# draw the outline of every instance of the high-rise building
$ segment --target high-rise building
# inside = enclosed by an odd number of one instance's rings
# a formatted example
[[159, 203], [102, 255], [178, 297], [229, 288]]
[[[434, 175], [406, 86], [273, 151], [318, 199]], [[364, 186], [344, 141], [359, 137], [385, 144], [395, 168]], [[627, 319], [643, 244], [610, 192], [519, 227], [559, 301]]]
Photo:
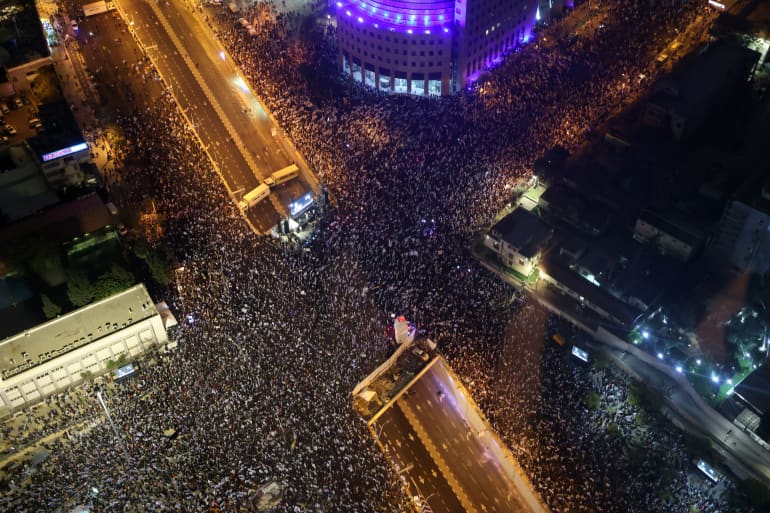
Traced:
[[478, 78], [481, 73], [501, 62], [505, 54], [530, 41], [539, 13], [540, 0], [335, 0], [340, 67], [355, 80], [385, 92], [406, 93], [418, 95], [447, 95], [460, 90]]

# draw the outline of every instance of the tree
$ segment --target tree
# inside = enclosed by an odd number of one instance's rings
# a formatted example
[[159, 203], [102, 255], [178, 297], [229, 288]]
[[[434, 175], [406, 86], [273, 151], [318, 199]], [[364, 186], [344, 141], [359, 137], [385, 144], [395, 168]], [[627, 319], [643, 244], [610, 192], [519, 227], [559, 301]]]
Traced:
[[38, 100], [42, 104], [51, 103], [61, 98], [61, 91], [58, 85], [58, 80], [52, 65], [41, 68], [38, 71], [37, 76], [31, 86]]
[[94, 289], [83, 271], [72, 269], [67, 273], [67, 295], [69, 300], [74, 306], [79, 307], [89, 304], [94, 299]]
[[632, 385], [628, 391], [627, 400], [627, 404], [633, 407], [641, 405], [640, 393], [638, 388], [636, 385]]
[[156, 252], [152, 252], [146, 261], [150, 270], [151, 276], [154, 281], [160, 285], [165, 286], [171, 282], [171, 278], [168, 269], [168, 263]]
[[684, 441], [685, 448], [694, 456], [699, 457], [703, 457], [708, 456], [711, 450], [711, 440], [707, 438], [686, 433]]
[[601, 397], [594, 391], [590, 391], [592, 392], [588, 393], [585, 399], [586, 405], [589, 409], [594, 410], [600, 409], [601, 401]]
[[20, 272], [34, 274], [51, 287], [63, 282], [63, 268], [59, 246], [56, 242], [38, 235], [33, 235], [19, 240], [15, 243], [5, 245], [0, 253], [5, 261], [11, 266]]
[[165, 286], [171, 282], [171, 277], [169, 271], [172, 259], [170, 252], [166, 250], [153, 248], [145, 239], [140, 239], [134, 242], [132, 249], [133, 253], [139, 258], [145, 260], [153, 280], [160, 285]]
[[118, 264], [113, 264], [110, 270], [101, 275], [93, 285], [94, 297], [95, 300], [103, 299], [126, 289], [132, 285], [135, 281], [133, 275], [123, 267]]
[[49, 319], [53, 318], [60, 314], [62, 310], [60, 306], [52, 301], [46, 294], [41, 293], [40, 296], [42, 302], [42, 306], [43, 312], [46, 318]]
[[145, 261], [153, 250], [145, 239], [137, 239], [132, 246], [132, 251], [135, 256]]
[[770, 488], [764, 483], [758, 480], [750, 478], [742, 482], [743, 487], [746, 493], [749, 497], [752, 504], [758, 508], [758, 510], [762, 510], [767, 511], [770, 507]]

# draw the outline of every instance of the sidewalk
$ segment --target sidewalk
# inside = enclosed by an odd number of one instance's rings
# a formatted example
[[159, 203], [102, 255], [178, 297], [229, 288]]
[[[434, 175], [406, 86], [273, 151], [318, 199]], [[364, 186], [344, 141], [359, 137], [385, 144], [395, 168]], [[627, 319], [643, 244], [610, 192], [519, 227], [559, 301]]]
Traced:
[[[68, 37], [66, 32], [70, 19], [63, 13], [62, 17], [66, 26], [58, 29], [62, 44], [50, 48], [51, 55], [63, 94], [86, 140], [89, 144], [94, 162], [103, 178], [115, 167], [107, 158], [108, 153], [114, 154], [106, 138], [101, 134], [100, 123], [91, 105], [98, 105], [100, 98], [94, 85], [90, 80], [80, 50], [79, 42]], [[58, 4], [45, 0], [36, 0], [36, 5], [39, 15], [43, 18], [55, 18], [59, 9]]]

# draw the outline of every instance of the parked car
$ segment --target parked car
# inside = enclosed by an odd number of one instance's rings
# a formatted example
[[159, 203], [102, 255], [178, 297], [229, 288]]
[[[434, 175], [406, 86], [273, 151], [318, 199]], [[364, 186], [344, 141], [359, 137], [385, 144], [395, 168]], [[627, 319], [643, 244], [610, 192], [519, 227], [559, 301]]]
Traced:
[[10, 135], [16, 135], [17, 132], [14, 126], [7, 124], [5, 126], [5, 131]]
[[8, 106], [5, 102], [1, 103], [0, 104], [0, 110], [2, 110], [2, 113], [6, 114], [10, 112], [10, 110]]
[[19, 97], [15, 97], [13, 100], [13, 102], [16, 108], [20, 108], [23, 106], [23, 102], [22, 101]]

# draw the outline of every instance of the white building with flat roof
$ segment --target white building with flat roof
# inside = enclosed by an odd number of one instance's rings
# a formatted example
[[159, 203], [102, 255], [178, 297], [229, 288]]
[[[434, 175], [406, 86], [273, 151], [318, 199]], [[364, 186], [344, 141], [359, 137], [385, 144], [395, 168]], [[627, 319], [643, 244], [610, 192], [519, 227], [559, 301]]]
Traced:
[[125, 354], [131, 359], [152, 348], [166, 344], [168, 340], [161, 316], [143, 284], [138, 284], [124, 291], [0, 341], [0, 418], [36, 403], [48, 396], [65, 391], [69, 386], [82, 382], [85, 376], [102, 374], [108, 370], [107, 363]]

